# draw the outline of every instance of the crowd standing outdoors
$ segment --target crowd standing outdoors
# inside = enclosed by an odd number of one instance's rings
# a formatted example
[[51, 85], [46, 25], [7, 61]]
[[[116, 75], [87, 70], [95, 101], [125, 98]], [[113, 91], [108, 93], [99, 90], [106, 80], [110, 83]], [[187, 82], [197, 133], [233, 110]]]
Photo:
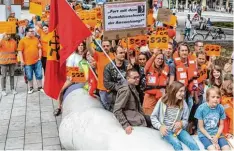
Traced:
[[[90, 95], [99, 99], [105, 109], [113, 113], [128, 135], [134, 131], [133, 126], [143, 126], [158, 129], [164, 140], [171, 144], [175, 150], [183, 150], [181, 143], [182, 142], [192, 150], [201, 150], [190, 135], [198, 134], [199, 139], [207, 150], [231, 150], [227, 140], [233, 137], [233, 82], [232, 59], [230, 59], [222, 69], [219, 65], [214, 64], [214, 57], [207, 56], [204, 50], [204, 45], [203, 41], [195, 41], [193, 50], [184, 42], [175, 42], [173, 33], [170, 37], [171, 39], [167, 49], [158, 49], [160, 48], [149, 49], [147, 44], [133, 50], [129, 50], [123, 46], [121, 40], [114, 40], [110, 41], [102, 40], [102, 27], [96, 27], [91, 36], [81, 43], [71, 56], [66, 60], [67, 67], [78, 67], [84, 71], [85, 79], [86, 82], [82, 83], [72, 82], [71, 77], [68, 76], [67, 80], [63, 87], [59, 96], [59, 106], [54, 112], [55, 116], [61, 115], [63, 95], [66, 89], [73, 84], [80, 84], [87, 90]], [[47, 21], [42, 21], [37, 17], [33, 17], [32, 21], [28, 21], [25, 28], [18, 27], [19, 40], [13, 36], [5, 33], [0, 43], [0, 61], [2, 74], [1, 79], [2, 95], [7, 95], [6, 88], [6, 80], [7, 72], [9, 69], [10, 81], [10, 86], [12, 93], [16, 94], [14, 86], [14, 67], [19, 61], [24, 68], [28, 83], [28, 94], [34, 93], [33, 82], [33, 73], [35, 74], [37, 85], [37, 91], [43, 92], [42, 78], [46, 68], [46, 64], [49, 34]], [[189, 17], [186, 22], [186, 27], [189, 31], [191, 27]], [[77, 4], [76, 1], [71, 1], [71, 5], [74, 10]], [[174, 28], [162, 25], [170, 30]], [[100, 7], [93, 4], [92, 7]]]

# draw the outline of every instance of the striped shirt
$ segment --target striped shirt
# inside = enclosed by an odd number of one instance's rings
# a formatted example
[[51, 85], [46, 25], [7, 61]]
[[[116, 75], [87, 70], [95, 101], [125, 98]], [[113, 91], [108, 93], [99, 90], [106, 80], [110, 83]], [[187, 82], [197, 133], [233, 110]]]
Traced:
[[179, 110], [179, 108], [177, 107], [167, 107], [165, 114], [164, 121], [165, 127], [166, 125], [167, 130], [170, 130], [174, 132], [173, 125], [176, 119], [177, 114]]

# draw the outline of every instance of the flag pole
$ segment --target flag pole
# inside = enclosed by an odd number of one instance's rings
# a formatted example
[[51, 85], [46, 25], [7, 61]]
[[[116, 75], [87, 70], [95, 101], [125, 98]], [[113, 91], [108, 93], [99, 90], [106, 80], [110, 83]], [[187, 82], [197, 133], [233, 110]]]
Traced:
[[103, 52], [110, 61], [114, 67], [123, 79], [124, 80], [126, 80], [122, 74], [112, 60], [106, 52], [102, 47], [96, 40], [95, 38], [94, 40], [97, 44], [102, 50]]
[[95, 72], [93, 70], [89, 62], [87, 60], [87, 64], [89, 65], [89, 68], [93, 74], [96, 80], [98, 81], [98, 77], [97, 77]]

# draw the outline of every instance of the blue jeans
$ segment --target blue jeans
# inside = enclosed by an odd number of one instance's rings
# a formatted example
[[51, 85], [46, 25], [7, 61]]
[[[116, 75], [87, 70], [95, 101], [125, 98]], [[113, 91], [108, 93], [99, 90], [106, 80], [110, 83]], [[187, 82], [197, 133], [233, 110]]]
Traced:
[[191, 110], [193, 106], [194, 102], [193, 103], [193, 98], [189, 93], [188, 96], [189, 94], [188, 98], [187, 103], [190, 113], [191, 111]]
[[108, 98], [108, 93], [109, 92], [100, 90], [99, 93], [101, 101], [101, 102], [103, 106], [106, 110], [110, 110], [110, 102]]
[[42, 80], [42, 64], [40, 60], [36, 63], [31, 65], [25, 65], [25, 70], [28, 81], [32, 81], [33, 79], [33, 71], [35, 74], [36, 80]]
[[190, 150], [200, 150], [197, 144], [196, 145], [196, 141], [191, 137], [187, 131], [183, 130], [182, 130], [178, 136], [176, 138], [173, 134], [173, 132], [169, 131], [168, 130], [168, 135], [163, 137], [166, 141], [172, 145], [175, 151], [179, 151], [183, 150], [181, 142], [182, 142], [188, 147], [189, 147]]

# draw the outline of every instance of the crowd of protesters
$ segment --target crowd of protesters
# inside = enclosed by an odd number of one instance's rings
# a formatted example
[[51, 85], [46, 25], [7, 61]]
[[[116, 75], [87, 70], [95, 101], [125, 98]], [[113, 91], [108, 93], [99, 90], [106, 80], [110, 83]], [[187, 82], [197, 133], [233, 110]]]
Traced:
[[[158, 49], [160, 48], [149, 49], [148, 45], [140, 46], [132, 50], [125, 48], [122, 44], [122, 40], [114, 40], [110, 41], [104, 40], [102, 35], [103, 31], [101, 27], [94, 28], [93, 34], [79, 45], [72, 55], [68, 58], [66, 63], [67, 67], [78, 67], [84, 71], [86, 82], [81, 83], [91, 96], [99, 99], [104, 109], [113, 113], [128, 135], [134, 131], [133, 126], [143, 126], [158, 129], [164, 140], [172, 145], [175, 150], [183, 150], [181, 143], [182, 142], [192, 150], [201, 150], [191, 136], [197, 133], [206, 150], [231, 150], [227, 140], [233, 137], [233, 83], [232, 58], [230, 58], [223, 68], [215, 63], [215, 57], [208, 56], [204, 50], [204, 41], [195, 41], [192, 49], [186, 42], [176, 42], [174, 38], [175, 34], [170, 35], [170, 40], [167, 49]], [[28, 92], [30, 94], [34, 92], [33, 83], [33, 73], [35, 74], [37, 85], [37, 91], [43, 92], [43, 85], [42, 80], [46, 65], [46, 60], [48, 45], [48, 22], [42, 21], [37, 17], [33, 17], [32, 21], [27, 21], [27, 27], [18, 27], [18, 39], [11, 35], [5, 33], [0, 43], [0, 61], [2, 73], [1, 81], [2, 91], [2, 95], [7, 95], [6, 88], [6, 73], [8, 67], [10, 72], [10, 86], [12, 93], [16, 94], [14, 86], [14, 66], [19, 61], [24, 68], [29, 87]], [[77, 84], [68, 76], [67, 80], [62, 89], [58, 99], [59, 103], [58, 108], [53, 112], [56, 117], [62, 112], [62, 103], [64, 91], [73, 84]], [[71, 1], [71, 8], [75, 8], [77, 1]], [[170, 30], [174, 30], [173, 27], [162, 25]], [[92, 7], [100, 7], [93, 4]], [[15, 54], [17, 53], [19, 58]]]

